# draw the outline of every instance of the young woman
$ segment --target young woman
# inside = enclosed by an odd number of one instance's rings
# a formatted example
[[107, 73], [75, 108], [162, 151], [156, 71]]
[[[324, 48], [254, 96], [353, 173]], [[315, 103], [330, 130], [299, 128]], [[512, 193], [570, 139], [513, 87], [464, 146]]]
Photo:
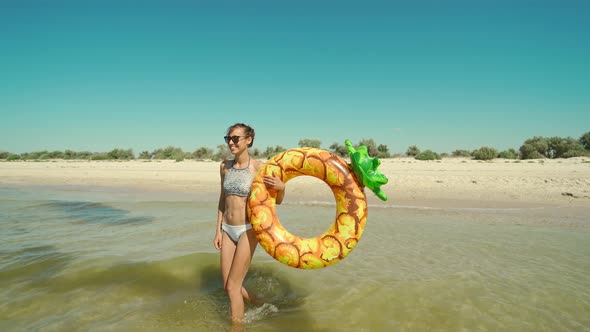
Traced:
[[[246, 214], [246, 206], [253, 178], [263, 163], [250, 158], [249, 149], [253, 144], [255, 133], [254, 129], [242, 123], [237, 123], [228, 128], [227, 133], [224, 139], [234, 157], [234, 160], [225, 160], [220, 165], [221, 187], [218, 208], [217, 226], [214, 241], [215, 248], [221, 251], [221, 269], [223, 277], [224, 287], [230, 299], [231, 316], [232, 322], [242, 322], [244, 315], [244, 299], [250, 303], [255, 297], [242, 286], [258, 241]], [[263, 180], [268, 190], [278, 190], [276, 203], [279, 204], [283, 201], [285, 185], [277, 176], [266, 176]]]

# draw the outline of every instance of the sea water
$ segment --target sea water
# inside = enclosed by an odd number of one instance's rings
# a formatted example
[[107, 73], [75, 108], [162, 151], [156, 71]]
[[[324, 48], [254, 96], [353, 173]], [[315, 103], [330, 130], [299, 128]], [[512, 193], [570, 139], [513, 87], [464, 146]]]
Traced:
[[[370, 205], [367, 226], [359, 244], [345, 260], [322, 270], [297, 270], [279, 263], [258, 247], [244, 285], [264, 300], [264, 305], [246, 305], [246, 331], [590, 331], [590, 225], [587, 210], [564, 207], [525, 209], [439, 209], [396, 206], [393, 199], [391, 205]], [[219, 254], [213, 247], [217, 204], [216, 195], [147, 194], [137, 191], [92, 187], [57, 187], [3, 186], [0, 190], [0, 331], [231, 331], [229, 301], [223, 289], [219, 267]], [[324, 202], [289, 201], [289, 196], [277, 210], [281, 221], [294, 234], [310, 237], [323, 233], [333, 221], [336, 207], [329, 199]]]

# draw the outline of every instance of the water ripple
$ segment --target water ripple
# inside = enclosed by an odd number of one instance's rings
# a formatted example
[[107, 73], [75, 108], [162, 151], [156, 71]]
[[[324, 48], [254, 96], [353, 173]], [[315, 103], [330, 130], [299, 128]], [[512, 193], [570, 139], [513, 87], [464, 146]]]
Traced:
[[71, 221], [83, 223], [125, 224], [144, 223], [152, 221], [154, 218], [150, 216], [129, 216], [130, 211], [114, 208], [103, 203], [76, 201], [52, 201], [52, 202], [41, 204], [37, 207], [52, 209], [57, 212], [61, 212], [66, 219]]

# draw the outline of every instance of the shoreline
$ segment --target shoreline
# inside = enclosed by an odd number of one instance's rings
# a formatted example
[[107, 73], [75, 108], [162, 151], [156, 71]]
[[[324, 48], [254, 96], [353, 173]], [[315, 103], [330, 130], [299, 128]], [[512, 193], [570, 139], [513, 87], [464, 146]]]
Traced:
[[[388, 197], [388, 201], [382, 202], [369, 190], [365, 191], [369, 205], [426, 208], [515, 208], [568, 206], [590, 207], [590, 163], [585, 158], [515, 161], [498, 159], [486, 162], [462, 158], [450, 158], [437, 161], [419, 161], [412, 158], [392, 158], [383, 160], [379, 170], [388, 177], [389, 183], [382, 187]], [[200, 161], [186, 160], [178, 163], [172, 160], [150, 161], [100, 161], [61, 160], [57, 161], [26, 161], [0, 162], [0, 186], [58, 186], [66, 188], [80, 186], [101, 187], [105, 189], [141, 191], [153, 195], [169, 193], [216, 200], [219, 194], [219, 163], [214, 161]], [[310, 177], [298, 177], [288, 182], [286, 199], [296, 201], [332, 201], [332, 195], [329, 189], [321, 180]]]

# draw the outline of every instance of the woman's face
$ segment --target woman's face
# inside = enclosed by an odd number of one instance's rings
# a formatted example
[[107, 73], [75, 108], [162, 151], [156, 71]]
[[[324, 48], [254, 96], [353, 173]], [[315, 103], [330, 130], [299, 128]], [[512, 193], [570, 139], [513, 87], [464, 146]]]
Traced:
[[236, 154], [248, 149], [248, 145], [252, 142], [252, 138], [245, 135], [245, 128], [238, 127], [231, 130], [225, 138], [231, 153], [235, 155]]

